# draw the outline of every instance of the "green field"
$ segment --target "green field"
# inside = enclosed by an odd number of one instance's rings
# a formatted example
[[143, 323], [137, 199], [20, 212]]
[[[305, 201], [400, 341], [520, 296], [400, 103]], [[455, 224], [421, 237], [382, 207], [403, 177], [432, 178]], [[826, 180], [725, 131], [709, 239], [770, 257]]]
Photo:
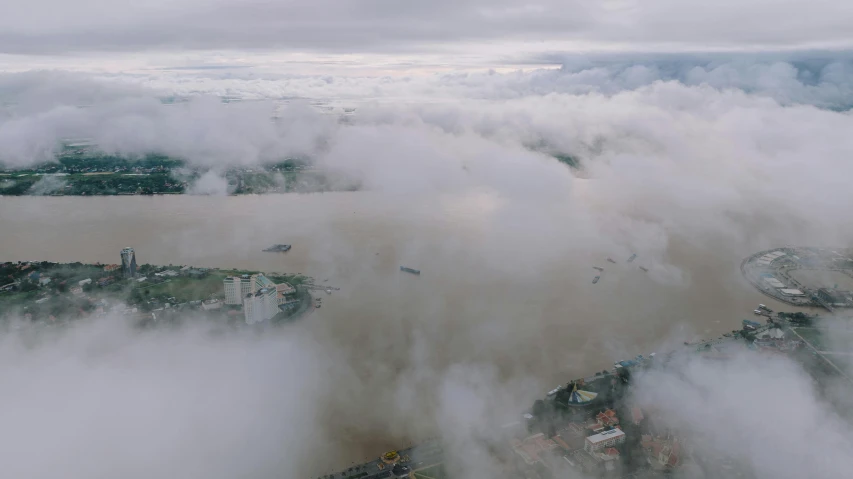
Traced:
[[139, 283], [134, 290], [142, 290], [142, 295], [147, 289], [149, 297], [174, 297], [178, 303], [188, 302], [188, 301], [209, 299], [213, 296], [220, 296], [224, 294], [223, 283], [223, 279], [229, 274], [219, 271], [215, 271], [203, 278], [198, 279], [194, 279], [187, 277], [178, 277], [168, 278], [166, 282], [154, 285], [150, 285], [145, 283]]

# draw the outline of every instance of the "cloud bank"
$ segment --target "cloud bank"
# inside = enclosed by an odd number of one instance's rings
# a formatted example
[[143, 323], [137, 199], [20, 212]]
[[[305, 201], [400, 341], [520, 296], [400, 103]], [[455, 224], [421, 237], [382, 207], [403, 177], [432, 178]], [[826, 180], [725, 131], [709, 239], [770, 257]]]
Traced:
[[850, 45], [849, 25], [853, 15], [843, 2], [832, 0], [769, 2], [762, 0], [716, 2], [713, 7], [702, 3], [667, 0], [594, 2], [579, 0], [569, 2], [545, 0], [523, 5], [507, 0], [437, 1], [428, 6], [380, 0], [370, 0], [344, 5], [330, 0], [277, 3], [212, 0], [151, 1], [144, 4], [129, 1], [105, 2], [90, 0], [75, 3], [73, 7], [55, 0], [40, 0], [11, 6], [0, 23], [2, 52], [27, 53], [109, 50], [134, 51], [158, 49], [216, 49], [231, 48], [353, 52], [441, 50], [449, 45], [464, 46], [467, 51], [486, 48], [489, 43], [564, 42], [576, 48], [625, 48], [634, 45], [662, 48], [705, 48], [786, 47]]
[[[442, 75], [432, 79], [274, 79], [259, 81], [190, 77], [183, 86], [168, 78], [87, 80], [61, 88], [35, 73], [8, 78], [0, 134], [4, 163], [25, 167], [51, 158], [60, 137], [89, 137], [109, 152], [131, 155], [155, 152], [178, 156], [212, 171], [196, 185], [200, 193], [221, 192], [223, 184], [213, 171], [235, 165], [253, 165], [291, 155], [309, 155], [320, 168], [356, 182], [388, 202], [407, 195], [427, 197], [431, 215], [467, 214], [468, 234], [501, 239], [472, 252], [447, 240], [439, 251], [453, 254], [461, 270], [485, 256], [497, 285], [540, 298], [530, 281], [568, 252], [642, 251], [653, 259], [652, 281], [677, 285], [692, 280], [674, 266], [675, 242], [688, 254], [787, 243], [849, 245], [853, 227], [842, 220], [853, 200], [845, 179], [850, 177], [851, 117], [845, 106], [847, 66], [843, 58], [822, 65], [811, 79], [795, 63], [695, 65], [669, 73], [660, 64], [576, 67], [568, 65], [559, 71]], [[483, 471], [502, 477], [487, 448], [492, 425], [513, 417], [551, 385], [549, 372], [536, 368], [552, 359], [537, 348], [591, 304], [556, 312], [521, 302], [508, 313], [492, 307], [488, 294], [476, 299], [436, 298], [419, 293], [430, 313], [413, 319], [395, 312], [329, 325], [305, 323], [268, 336], [211, 338], [205, 328], [137, 334], [109, 322], [86, 325], [35, 342], [20, 333], [3, 336], [0, 378], [18, 393], [1, 399], [10, 471], [20, 477], [106, 477], [110, 476], [315, 477], [413, 440], [432, 435], [474, 447], [474, 454], [450, 456], [461, 477], [477, 477]], [[799, 457], [792, 436], [810, 438], [827, 463], [802, 463], [829, 477], [846, 471], [850, 434], [841, 426], [816, 427], [828, 412], [800, 370], [788, 363], [745, 357], [722, 367], [690, 362], [679, 371], [654, 374], [640, 398], [670, 410], [674, 422], [729, 455], [739, 455], [757, 477], [777, 477], [804, 467], [782, 459]], [[280, 102], [284, 97], [341, 98], [345, 91], [357, 106], [355, 113], [342, 119], [339, 104], [326, 114], [302, 102]], [[765, 427], [742, 406], [741, 398], [776, 412], [795, 407], [802, 414]], [[204, 94], [253, 90], [262, 101], [225, 104]], [[655, 307], [653, 298], [638, 295], [625, 316]], [[316, 236], [338, 255], [354, 255], [326, 235]], [[191, 94], [189, 101], [163, 106], [161, 96]], [[571, 170], [552, 155], [576, 157], [580, 167]], [[482, 273], [463, 273], [460, 280], [483, 283]], [[626, 349], [616, 338], [608, 345], [615, 356]], [[718, 425], [731, 417], [736, 438]]]

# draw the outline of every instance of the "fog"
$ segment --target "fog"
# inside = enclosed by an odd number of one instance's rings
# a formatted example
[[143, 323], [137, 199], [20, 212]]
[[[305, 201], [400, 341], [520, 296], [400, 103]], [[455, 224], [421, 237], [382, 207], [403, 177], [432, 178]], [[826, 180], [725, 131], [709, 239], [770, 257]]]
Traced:
[[[293, 155], [309, 155], [321, 170], [361, 185], [370, 202], [345, 195], [299, 196], [294, 202], [329, 202], [332, 206], [287, 217], [274, 208], [281, 198], [152, 198], [131, 217], [144, 234], [116, 225], [129, 199], [107, 199], [101, 203], [59, 199], [79, 211], [50, 217], [51, 203], [1, 199], [19, 212], [4, 211], [0, 253], [4, 260], [55, 258], [65, 252], [46, 238], [113, 246], [96, 235], [150, 245], [148, 263], [217, 258], [223, 267], [235, 264], [271, 232], [287, 231], [312, 243], [310, 267], [345, 278], [354, 289], [329, 317], [311, 316], [281, 329], [217, 334], [195, 321], [180, 329], [137, 332], [116, 316], [40, 333], [6, 331], [0, 343], [0, 380], [9, 392], [0, 399], [5, 470], [18, 477], [315, 477], [432, 435], [471, 449], [453, 448], [449, 462], [458, 477], [502, 476], [485, 447], [496, 426], [513, 419], [566, 374], [586, 374], [643, 346], [666, 349], [706, 326], [678, 316], [736, 315], [748, 298], [736, 267], [742, 257], [756, 250], [788, 244], [851, 246], [852, 225], [843, 220], [853, 197], [848, 184], [852, 146], [843, 59], [824, 66], [819, 81], [808, 82], [792, 63], [710, 66], [697, 62], [685, 76], [661, 73], [659, 66], [605, 67], [382, 80], [351, 79], [344, 88], [359, 106], [347, 123], [304, 102], [281, 103], [282, 95], [259, 94], [265, 101], [223, 104], [208, 91], [195, 91], [187, 102], [164, 106], [158, 99], [195, 90], [172, 81], [91, 78], [40, 73], [6, 77], [0, 148], [5, 165], [21, 168], [54, 158], [58, 138], [91, 137], [106, 152], [133, 155], [156, 152], [185, 158], [191, 165], [209, 169], [190, 193], [221, 197], [228, 189], [218, 172], [232, 165], [255, 165]], [[830, 412], [800, 368], [784, 360], [743, 356], [726, 363], [692, 362], [640, 378], [637, 399], [664, 412], [696, 445], [742, 458], [757, 477], [843, 476], [850, 466], [848, 414]], [[636, 251], [651, 270], [638, 284], [614, 267], [612, 284], [589, 285], [591, 267], [611, 255], [621, 260]], [[379, 271], [409, 259], [420, 261], [427, 272], [417, 288]], [[302, 86], [304, 99], [329, 98], [325, 85]], [[285, 85], [237, 79], [244, 92]], [[195, 200], [197, 223], [182, 219], [184, 200]], [[43, 250], [43, 258], [6, 258], [26, 247]], [[552, 155], [572, 155], [580, 165], [571, 169]], [[343, 234], [340, 224], [355, 225], [359, 234]], [[444, 101], [420, 101], [431, 92]], [[410, 90], [408, 102], [393, 101]]]

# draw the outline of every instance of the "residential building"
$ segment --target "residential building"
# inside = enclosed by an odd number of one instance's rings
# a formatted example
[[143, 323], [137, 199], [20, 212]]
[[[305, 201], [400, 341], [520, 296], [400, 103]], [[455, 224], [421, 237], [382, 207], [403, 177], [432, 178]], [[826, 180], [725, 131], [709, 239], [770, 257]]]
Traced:
[[245, 322], [248, 324], [256, 324], [270, 319], [279, 312], [276, 292], [276, 288], [261, 288], [255, 292], [247, 294], [243, 300], [243, 309]]
[[137, 269], [137, 264], [136, 262], [134, 249], [130, 247], [127, 247], [121, 250], [121, 262], [122, 276], [126, 278], [130, 278], [135, 277]]
[[596, 421], [600, 426], [607, 427], [613, 427], [619, 425], [619, 420], [616, 414], [616, 412], [611, 409], [608, 409], [602, 412], [601, 412], [596, 415]]
[[249, 294], [264, 288], [271, 289], [277, 291], [278, 287], [275, 283], [262, 274], [256, 274], [254, 275], [246, 275], [227, 277], [223, 280], [225, 295], [225, 303], [231, 305], [238, 305], [243, 303], [243, 299]]
[[225, 303], [231, 305], [238, 305], [243, 303], [243, 299], [249, 294], [254, 292], [257, 288], [255, 288], [255, 275], [244, 275], [240, 276], [235, 276], [227, 277], [223, 280], [224, 284], [225, 298]]
[[90, 278], [85, 278], [87, 279], [80, 280], [78, 283], [79, 287], [80, 285], [81, 287], [92, 283], [92, 279]]
[[590, 453], [598, 452], [605, 448], [616, 446], [625, 442], [625, 433], [619, 429], [612, 429], [590, 436], [585, 439], [584, 450]]

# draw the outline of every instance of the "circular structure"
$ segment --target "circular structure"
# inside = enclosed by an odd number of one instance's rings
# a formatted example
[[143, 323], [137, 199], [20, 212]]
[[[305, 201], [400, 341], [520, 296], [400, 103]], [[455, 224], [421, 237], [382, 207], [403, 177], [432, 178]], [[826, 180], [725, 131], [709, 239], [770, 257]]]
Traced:
[[745, 259], [741, 265], [741, 270], [745, 278], [763, 293], [780, 301], [797, 306], [819, 306], [831, 311], [837, 308], [846, 308], [853, 307], [853, 254], [848, 250], [810, 247], [786, 247], [758, 252]]
[[557, 392], [554, 399], [556, 403], [565, 407], [584, 407], [592, 404], [594, 400], [598, 397], [598, 393], [582, 389], [578, 386], [583, 386], [582, 382], [578, 382], [572, 381], [565, 388]]

